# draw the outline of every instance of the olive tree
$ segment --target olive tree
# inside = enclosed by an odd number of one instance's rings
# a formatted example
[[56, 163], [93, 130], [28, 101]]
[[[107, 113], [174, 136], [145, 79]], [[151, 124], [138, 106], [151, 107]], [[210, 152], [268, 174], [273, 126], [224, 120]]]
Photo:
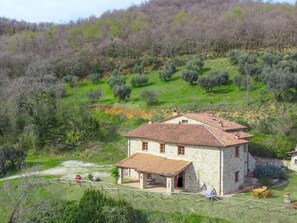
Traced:
[[184, 71], [183, 72], [182, 79], [187, 82], [191, 85], [193, 85], [195, 81], [196, 82], [198, 79], [198, 72], [194, 70], [186, 70]]
[[114, 96], [114, 97], [118, 97], [120, 101], [124, 101], [128, 98], [129, 98], [132, 91], [132, 89], [124, 84], [120, 85], [115, 85], [112, 89]]

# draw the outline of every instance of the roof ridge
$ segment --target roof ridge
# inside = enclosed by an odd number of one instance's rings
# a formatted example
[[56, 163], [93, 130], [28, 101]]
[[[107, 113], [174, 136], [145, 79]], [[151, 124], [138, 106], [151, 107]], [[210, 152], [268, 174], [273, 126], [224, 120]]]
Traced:
[[[213, 135], [216, 139], [226, 147], [226, 144], [215, 135], [211, 129], [209, 129], [209, 127], [205, 125], [201, 125], [204, 127]], [[220, 129], [219, 131], [221, 131]], [[222, 132], [224, 132], [223, 130]]]

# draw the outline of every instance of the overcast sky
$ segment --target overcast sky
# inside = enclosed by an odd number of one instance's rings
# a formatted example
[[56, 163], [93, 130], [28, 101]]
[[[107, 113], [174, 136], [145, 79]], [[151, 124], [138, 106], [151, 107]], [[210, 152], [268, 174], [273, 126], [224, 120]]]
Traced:
[[[24, 20], [30, 22], [50, 22], [63, 23], [68, 22], [71, 20], [76, 20], [79, 18], [86, 18], [92, 15], [99, 16], [105, 11], [109, 10], [118, 9], [123, 9], [128, 7], [134, 4], [140, 4], [146, 0], [0, 0], [0, 16], [6, 17], [19, 20]], [[287, 2], [294, 3], [296, 0], [278, 0], [282, 2]]]

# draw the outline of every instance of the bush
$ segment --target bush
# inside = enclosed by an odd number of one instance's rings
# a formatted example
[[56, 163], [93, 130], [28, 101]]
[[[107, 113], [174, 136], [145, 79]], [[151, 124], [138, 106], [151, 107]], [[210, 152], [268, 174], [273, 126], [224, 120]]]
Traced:
[[186, 63], [186, 68], [187, 70], [196, 71], [198, 72], [199, 71], [203, 68], [204, 64], [204, 63], [203, 59], [196, 57], [195, 58], [191, 60]]
[[268, 178], [277, 179], [281, 179], [285, 178], [285, 173], [282, 168], [278, 167], [279, 166], [269, 165], [265, 166], [261, 165], [257, 165], [255, 169], [254, 168], [254, 173], [256, 178]]
[[80, 78], [78, 76], [70, 75], [66, 75], [63, 79], [64, 82], [69, 84], [71, 88], [78, 86]]
[[145, 90], [141, 92], [141, 96], [143, 99], [144, 100], [145, 100], [148, 106], [150, 106], [156, 104], [158, 101], [157, 96], [159, 95], [155, 92], [157, 91], [151, 90]]
[[111, 175], [114, 179], [115, 183], [119, 182], [118, 181], [119, 173], [118, 168], [115, 167], [111, 169], [110, 173]]
[[193, 70], [186, 70], [184, 71], [183, 72], [182, 79], [192, 85], [194, 85], [192, 84], [198, 80], [198, 75], [197, 71]]
[[244, 53], [239, 56], [238, 64], [238, 68], [240, 72], [240, 73], [244, 75], [247, 74], [246, 71], [246, 66], [247, 64], [251, 65], [255, 65], [257, 62], [257, 58], [253, 55], [246, 52]]
[[133, 68], [133, 73], [143, 74], [144, 73], [144, 69], [142, 65], [140, 64], [135, 64], [135, 66]]
[[262, 59], [264, 63], [265, 64], [271, 67], [274, 65], [278, 64], [282, 59], [282, 55], [278, 53], [274, 53], [269, 51], [263, 54]]
[[93, 181], [94, 179], [93, 175], [92, 174], [88, 174], [88, 179], [89, 181]]
[[176, 68], [174, 64], [175, 63], [166, 63], [164, 66], [163, 70], [159, 72], [159, 76], [160, 80], [165, 81], [169, 81], [172, 77], [175, 72], [176, 72]]
[[94, 91], [93, 89], [90, 89], [87, 94], [88, 99], [89, 97], [90, 103], [95, 103], [98, 99], [99, 101], [99, 99], [102, 95], [101, 89], [98, 88], [98, 89]]
[[238, 64], [240, 56], [244, 53], [243, 51], [235, 49], [236, 50], [232, 50], [228, 53], [228, 57], [229, 57], [232, 64]]
[[107, 80], [107, 84], [110, 86], [111, 90], [114, 86], [118, 85], [122, 85], [126, 84], [126, 80], [125, 80], [124, 76], [123, 76], [116, 70], [115, 70], [112, 76], [110, 76]]
[[0, 147], [0, 176], [2, 176], [10, 172], [11, 171], [15, 171], [20, 169], [24, 163], [26, 154], [24, 150], [11, 145], [6, 144], [1, 146]]
[[84, 192], [84, 194], [80, 200], [79, 205], [77, 206], [74, 219], [70, 222], [79, 223], [100, 223], [104, 222], [108, 223], [117, 222], [126, 223], [133, 222], [137, 222], [136, 215], [135, 211], [130, 204], [123, 200], [119, 200], [113, 199], [108, 197], [98, 190], [91, 190], [89, 189]]
[[148, 83], [148, 76], [144, 74], [139, 74], [141, 75], [133, 75], [131, 81], [131, 85], [134, 87], [138, 87], [143, 86]]
[[88, 77], [90, 81], [94, 84], [98, 84], [100, 81], [101, 75], [98, 73], [93, 73], [88, 76]]
[[211, 92], [214, 87], [218, 87], [223, 85], [224, 84], [228, 82], [229, 78], [229, 76], [227, 72], [223, 71], [212, 71], [208, 76], [204, 76], [200, 77], [198, 82], [199, 82], [200, 87], [204, 89], [208, 92]]
[[121, 100], [119, 101], [124, 101], [128, 98], [129, 98], [132, 91], [131, 88], [123, 84], [121, 85], [115, 85], [112, 89], [114, 96], [115, 97], [117, 97]]

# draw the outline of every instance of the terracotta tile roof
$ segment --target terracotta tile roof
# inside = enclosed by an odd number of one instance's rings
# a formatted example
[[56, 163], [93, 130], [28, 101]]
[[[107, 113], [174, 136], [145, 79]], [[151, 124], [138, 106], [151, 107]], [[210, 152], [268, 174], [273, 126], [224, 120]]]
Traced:
[[139, 172], [158, 174], [163, 176], [167, 176], [170, 177], [174, 176], [186, 168], [191, 162], [192, 161], [180, 160], [176, 160], [145, 153], [136, 153], [131, 156], [117, 163], [115, 166], [121, 168], [125, 168], [134, 169]]
[[[213, 114], [205, 113], [184, 113], [177, 116], [176, 117], [181, 116], [184, 116], [202, 123], [213, 127], [218, 128], [224, 131], [233, 131], [238, 130], [247, 129], [247, 127], [234, 122], [232, 122], [222, 118], [211, 115]], [[175, 118], [174, 116], [168, 120]]]
[[240, 139], [231, 134], [212, 127], [201, 125], [179, 124], [172, 124], [154, 123], [152, 124], [147, 124], [143, 125], [138, 128], [127, 133], [126, 136], [130, 138], [137, 138], [148, 139], [157, 141], [165, 143], [171, 143], [183, 145], [194, 145], [216, 147], [225, 147], [247, 143], [247, 141], [243, 139]]
[[231, 132], [229, 133], [234, 135], [234, 137], [239, 137], [241, 139], [249, 139], [253, 137], [254, 136], [250, 134], [245, 132]]

